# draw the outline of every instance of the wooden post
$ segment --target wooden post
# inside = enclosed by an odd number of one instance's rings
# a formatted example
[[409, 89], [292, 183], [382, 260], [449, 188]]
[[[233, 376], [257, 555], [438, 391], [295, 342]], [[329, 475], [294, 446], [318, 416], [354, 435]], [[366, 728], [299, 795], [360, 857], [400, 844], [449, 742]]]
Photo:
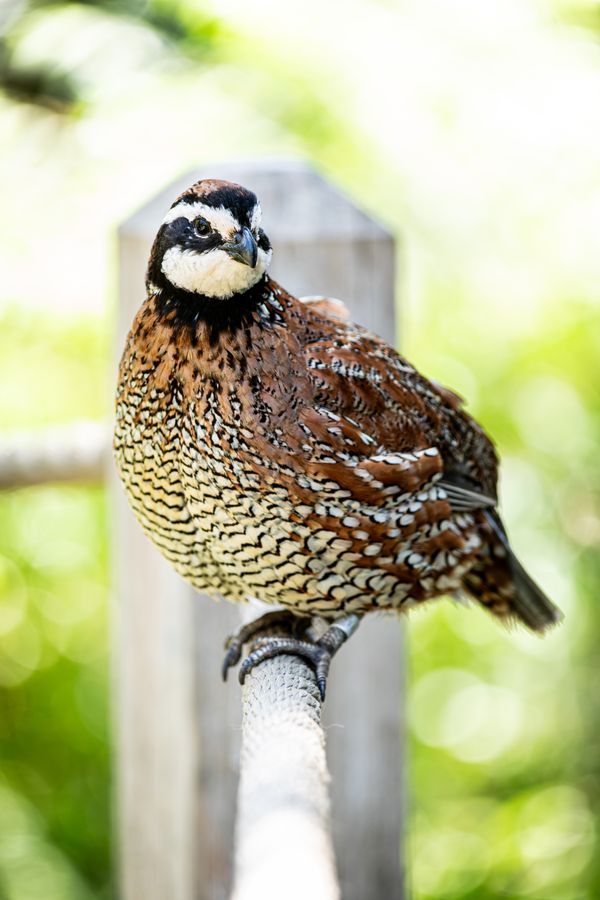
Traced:
[[[219, 674], [224, 636], [236, 629], [240, 617], [234, 605], [199, 597], [175, 575], [140, 531], [119, 488], [115, 486], [117, 595], [116, 652], [117, 782], [122, 900], [226, 900], [230, 890], [240, 726], [240, 689], [234, 677], [224, 686]], [[394, 244], [390, 235], [305, 164], [296, 162], [219, 164], [186, 174], [159, 194], [121, 226], [119, 238], [120, 270], [119, 350], [135, 312], [144, 298], [144, 274], [151, 242], [162, 218], [177, 194], [199, 178], [211, 176], [237, 181], [254, 190], [261, 200], [265, 228], [274, 246], [272, 276], [297, 295], [323, 294], [343, 299], [355, 319], [393, 342], [394, 338]], [[333, 663], [324, 712], [332, 784], [334, 840], [343, 900], [401, 898], [400, 828], [403, 808], [401, 722], [402, 643], [399, 624], [392, 617], [368, 619]]]

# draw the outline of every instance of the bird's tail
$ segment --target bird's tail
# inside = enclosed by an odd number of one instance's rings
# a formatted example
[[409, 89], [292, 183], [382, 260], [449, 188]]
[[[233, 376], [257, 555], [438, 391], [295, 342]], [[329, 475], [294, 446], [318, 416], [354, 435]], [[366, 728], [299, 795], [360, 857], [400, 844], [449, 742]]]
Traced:
[[485, 516], [489, 536], [484, 554], [472, 569], [465, 575], [464, 583], [469, 593], [499, 617], [509, 619], [518, 619], [534, 631], [541, 632], [562, 619], [564, 615], [547, 597], [525, 570], [513, 552], [500, 519], [494, 510], [485, 510]]

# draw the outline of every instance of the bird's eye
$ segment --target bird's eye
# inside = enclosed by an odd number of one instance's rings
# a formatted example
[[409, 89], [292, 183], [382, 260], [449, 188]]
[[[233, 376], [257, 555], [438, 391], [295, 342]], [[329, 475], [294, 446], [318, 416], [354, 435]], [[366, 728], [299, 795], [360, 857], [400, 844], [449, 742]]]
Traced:
[[193, 220], [193, 226], [197, 234], [202, 235], [206, 235], [210, 233], [211, 227], [208, 221], [204, 218], [200, 216]]

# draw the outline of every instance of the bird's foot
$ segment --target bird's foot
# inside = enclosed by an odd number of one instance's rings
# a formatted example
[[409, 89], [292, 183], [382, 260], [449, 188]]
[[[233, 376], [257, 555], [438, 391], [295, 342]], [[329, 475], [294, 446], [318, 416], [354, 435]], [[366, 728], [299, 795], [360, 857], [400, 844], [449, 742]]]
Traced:
[[226, 653], [223, 662], [221, 671], [223, 680], [227, 680], [228, 670], [240, 661], [243, 645], [251, 642], [255, 643], [270, 639], [264, 634], [279, 629], [294, 635], [303, 635], [310, 626], [311, 620], [306, 618], [299, 617], [288, 610], [283, 609], [269, 612], [242, 626], [239, 631], [227, 638], [225, 644]]
[[265, 615], [243, 627], [236, 635], [229, 639], [226, 645], [227, 651], [222, 670], [223, 678], [227, 678], [227, 670], [239, 661], [243, 644], [253, 641], [252, 649], [242, 663], [239, 673], [239, 680], [242, 685], [248, 673], [263, 661], [284, 654], [297, 655], [309, 661], [314, 668], [321, 699], [325, 699], [328, 672], [333, 657], [340, 647], [354, 632], [361, 619], [353, 613], [333, 623], [320, 638], [305, 640], [290, 636], [259, 636], [264, 630], [291, 624], [296, 632], [300, 626], [306, 637], [310, 637], [310, 620], [301, 619], [286, 611], [277, 611]]

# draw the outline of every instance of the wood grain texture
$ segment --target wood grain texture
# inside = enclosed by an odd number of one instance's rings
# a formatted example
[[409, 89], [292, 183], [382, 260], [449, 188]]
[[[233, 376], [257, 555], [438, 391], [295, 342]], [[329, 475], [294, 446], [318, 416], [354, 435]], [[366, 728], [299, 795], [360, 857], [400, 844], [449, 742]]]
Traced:
[[[219, 677], [223, 638], [236, 627], [240, 617], [234, 605], [213, 602], [192, 592], [163, 562], [133, 519], [119, 487], [114, 486], [118, 525], [115, 543], [118, 600], [116, 669], [117, 689], [119, 835], [123, 899], [217, 900], [227, 897], [230, 889], [240, 717], [239, 686], [233, 681], [223, 686]], [[343, 298], [355, 319], [390, 340], [394, 338], [394, 247], [390, 235], [306, 166], [298, 163], [229, 164], [206, 167], [183, 176], [128, 220], [120, 229], [120, 310], [117, 348], [121, 348], [133, 315], [143, 299], [144, 272], [153, 235], [172, 199], [195, 180], [210, 175], [240, 182], [255, 191], [263, 206], [264, 226], [274, 245], [272, 275], [296, 295], [327, 294]], [[399, 839], [402, 809], [400, 736], [402, 643], [399, 624], [392, 618], [368, 620], [334, 662], [324, 714], [333, 787], [334, 836], [344, 900], [402, 896]]]

